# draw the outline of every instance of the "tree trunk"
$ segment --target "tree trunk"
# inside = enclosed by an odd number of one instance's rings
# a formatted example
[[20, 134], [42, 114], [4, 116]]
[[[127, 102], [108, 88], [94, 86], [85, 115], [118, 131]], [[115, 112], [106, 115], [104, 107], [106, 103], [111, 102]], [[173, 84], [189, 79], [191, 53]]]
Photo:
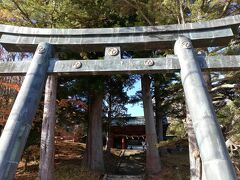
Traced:
[[183, 5], [181, 1], [179, 0], [178, 1], [179, 9], [180, 15], [181, 19], [180, 17], [180, 22], [181, 24], [185, 24], [185, 19], [183, 9]]
[[190, 179], [193, 180], [201, 180], [202, 174], [202, 167], [200, 155], [195, 134], [189, 112], [187, 106], [186, 108], [186, 112], [187, 110], [186, 117], [186, 121], [184, 122], [186, 130], [188, 135], [189, 148], [189, 152], [190, 170]]
[[111, 141], [110, 137], [111, 139], [110, 135], [111, 135], [110, 129], [111, 130], [112, 114], [112, 96], [109, 92], [108, 105], [109, 105], [108, 110], [108, 120], [106, 130], [107, 131], [106, 134], [106, 145], [105, 149], [109, 152], [110, 152], [111, 147], [110, 145]]
[[23, 171], [24, 173], [27, 169], [27, 167], [29, 159], [29, 154], [26, 154], [25, 159], [24, 165], [24, 169]]
[[154, 117], [152, 100], [150, 92], [150, 80], [148, 76], [146, 75], [145, 74], [142, 78], [142, 91], [143, 103], [144, 111], [146, 134], [146, 142], [147, 146], [146, 157], [146, 173], [149, 175], [157, 174], [160, 173], [161, 169], [160, 160], [158, 149], [156, 145], [157, 145], [157, 138], [155, 126]]
[[[206, 84], [208, 91], [210, 91], [212, 89], [211, 78], [210, 72], [203, 72], [203, 78]], [[202, 170], [201, 180], [206, 180], [204, 169], [202, 165], [202, 162], [201, 164], [201, 172]]]
[[157, 77], [160, 75], [155, 75], [154, 78], [154, 88], [155, 104], [155, 111], [156, 125], [156, 129], [157, 137], [158, 141], [162, 141], [163, 139], [163, 126], [161, 109], [161, 98], [159, 93], [160, 87], [160, 79]]
[[40, 168], [39, 173], [40, 179], [46, 180], [50, 180], [54, 179], [54, 156], [55, 152], [54, 139], [55, 138], [54, 133], [56, 118], [55, 110], [56, 108], [56, 94], [57, 78], [54, 76], [48, 76], [48, 77], [45, 88], [44, 110], [43, 117], [42, 127], [41, 138], [41, 142], [40, 163]]
[[88, 132], [87, 153], [87, 165], [88, 169], [100, 173], [104, 171], [103, 151], [102, 130], [102, 108], [103, 96], [103, 92], [94, 92], [90, 94], [89, 111], [89, 121]]
[[208, 90], [210, 91], [212, 87], [211, 83], [211, 79], [210, 72], [203, 72], [203, 77], [206, 84]]

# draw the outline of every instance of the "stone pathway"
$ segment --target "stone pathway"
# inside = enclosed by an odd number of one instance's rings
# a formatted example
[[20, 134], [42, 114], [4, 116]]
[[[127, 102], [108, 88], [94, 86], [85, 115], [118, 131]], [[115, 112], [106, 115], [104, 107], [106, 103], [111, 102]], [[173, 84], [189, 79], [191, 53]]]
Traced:
[[126, 150], [122, 151], [117, 163], [112, 168], [113, 171], [108, 171], [108, 173], [104, 175], [103, 180], [143, 180], [143, 177], [145, 169], [145, 152], [141, 150]]
[[114, 174], [121, 175], [131, 175], [133, 176], [138, 175], [136, 176], [144, 174], [145, 164], [145, 154], [143, 151], [135, 152], [134, 150], [132, 154], [131, 150], [127, 150], [129, 151], [125, 151], [122, 157], [120, 157], [119, 162], [117, 166], [116, 170]]
[[141, 176], [125, 175], [105, 175], [103, 178], [103, 180], [143, 180], [143, 177]]

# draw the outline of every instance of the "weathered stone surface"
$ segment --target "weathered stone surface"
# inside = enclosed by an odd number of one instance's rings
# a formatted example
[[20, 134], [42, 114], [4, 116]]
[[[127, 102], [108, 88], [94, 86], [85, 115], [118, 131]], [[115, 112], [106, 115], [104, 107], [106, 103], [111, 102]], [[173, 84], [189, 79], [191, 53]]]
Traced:
[[40, 43], [33, 57], [32, 63], [29, 67], [21, 88], [15, 101], [3, 131], [0, 138], [0, 180], [9, 180], [14, 179], [15, 174], [17, 167], [22, 155], [31, 127], [33, 119], [36, 113], [46, 79], [47, 71], [49, 63], [48, 61], [52, 55], [52, 46], [47, 43]]
[[47, 29], [23, 27], [4, 25], [0, 25], [0, 43], [9, 51], [34, 51], [37, 45], [41, 42], [47, 42], [54, 45], [56, 51], [79, 51], [83, 50], [92, 51], [104, 51], [105, 47], [120, 46], [122, 50], [135, 50], [158, 49], [162, 49], [171, 48], [172, 50], [175, 41], [180, 35], [184, 35], [192, 40], [194, 47], [214, 46], [225, 45], [232, 37], [240, 23], [240, 15], [236, 15], [220, 19], [204, 22], [191, 23], [171, 25], [155, 26], [137, 27], [115, 28], [103, 28], [81, 29]]
[[[61, 60], [51, 59], [50, 64], [48, 70], [48, 74], [57, 74], [63, 76], [72, 75], [70, 76], [81, 75], [93, 75], [114, 74], [118, 74], [137, 73], [141, 74], [145, 73], [168, 72], [172, 72], [180, 70], [178, 59], [176, 56], [168, 56], [165, 58], [145, 58], [133, 59], [111, 60]], [[203, 71], [234, 71], [240, 69], [240, 55], [236, 56], [209, 56], [211, 57], [198, 56], [198, 60], [201, 67]], [[0, 76], [9, 75], [24, 75], [27, 71], [31, 61], [20, 61], [18, 62], [14, 62], [0, 63]], [[153, 61], [154, 65], [147, 65], [146, 62], [150, 60]]]
[[185, 37], [180, 37], [176, 42], [174, 49], [176, 55], [178, 56], [181, 68], [181, 79], [187, 104], [192, 121], [193, 126], [200, 152], [200, 154], [206, 179], [231, 180], [236, 180], [237, 178], [235, 171], [230, 159], [220, 127], [217, 120], [215, 111], [205, 83], [203, 77], [201, 70], [196, 57], [193, 51], [193, 48], [189, 39]]
[[130, 27], [126, 27], [120, 28], [122, 27], [114, 28], [102, 28], [80, 29], [69, 29], [43, 28], [45, 29], [39, 28], [31, 28], [18, 26], [4, 25], [0, 25], [0, 34], [5, 33], [15, 34], [28, 35], [36, 35], [36, 34], [45, 36], [72, 35], [93, 35], [100, 34], [105, 35], [114, 34], [112, 35], [121, 34], [133, 34], [131, 33], [138, 34], [144, 33], [169, 32], [195, 30], [203, 30], [207, 28], [235, 27], [240, 24], [240, 15], [237, 15], [233, 16], [229, 16], [224, 18], [212, 20], [211, 21], [191, 23], [179, 24], [166, 25], [158, 26], [150, 26]]

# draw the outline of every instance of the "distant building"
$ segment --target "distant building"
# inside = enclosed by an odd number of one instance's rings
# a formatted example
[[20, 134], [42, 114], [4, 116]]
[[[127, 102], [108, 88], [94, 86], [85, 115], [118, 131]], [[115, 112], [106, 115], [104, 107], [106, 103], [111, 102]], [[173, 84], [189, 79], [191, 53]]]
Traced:
[[[109, 136], [108, 145], [110, 148], [129, 149], [144, 148], [145, 144], [145, 139], [146, 135], [145, 130], [145, 120], [143, 116], [139, 117], [129, 117], [117, 119], [112, 122], [110, 129]], [[163, 123], [167, 123], [167, 126], [164, 126], [164, 131], [166, 136], [166, 130], [168, 125], [166, 117], [163, 122]]]

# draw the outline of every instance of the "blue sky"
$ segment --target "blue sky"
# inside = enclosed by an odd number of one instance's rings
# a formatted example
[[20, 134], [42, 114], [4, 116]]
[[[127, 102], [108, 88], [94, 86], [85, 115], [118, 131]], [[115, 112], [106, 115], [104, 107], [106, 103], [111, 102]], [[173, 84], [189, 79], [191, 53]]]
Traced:
[[[141, 102], [139, 103], [134, 105], [130, 104], [126, 105], [127, 109], [128, 107], [128, 112], [126, 113], [131, 114], [131, 116], [142, 116], [144, 115], [143, 110], [142, 104]], [[134, 88], [133, 88], [127, 92], [128, 96], [134, 95], [136, 92], [137, 91], [141, 90], [141, 81], [139, 80], [134, 84]]]

